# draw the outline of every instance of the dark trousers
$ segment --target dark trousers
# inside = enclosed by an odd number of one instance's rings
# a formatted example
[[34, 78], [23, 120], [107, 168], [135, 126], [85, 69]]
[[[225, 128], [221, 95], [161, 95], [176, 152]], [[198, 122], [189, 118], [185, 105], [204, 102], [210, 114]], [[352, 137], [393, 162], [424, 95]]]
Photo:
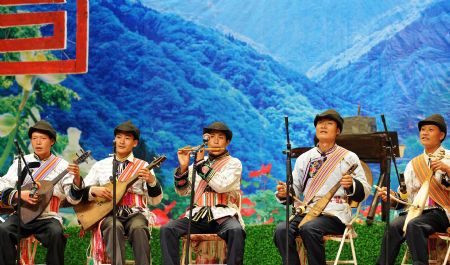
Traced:
[[[308, 263], [313, 265], [326, 264], [325, 255], [325, 250], [323, 236], [329, 234], [342, 234], [345, 229], [345, 225], [336, 217], [322, 215], [307, 223], [302, 225], [299, 230], [298, 225], [304, 217], [302, 216], [297, 216], [290, 222], [289, 227], [288, 239], [289, 241], [289, 265], [298, 265], [300, 262], [296, 246], [295, 237], [300, 235], [307, 252]], [[274, 236], [274, 242], [283, 260], [283, 264], [286, 264], [286, 222], [282, 222], [277, 225]]]
[[[431, 209], [423, 212], [423, 214], [413, 219], [407, 224], [406, 235], [404, 235], [403, 228], [406, 217], [406, 215], [399, 216], [391, 222], [388, 228], [389, 236], [389, 249], [387, 254], [385, 248], [387, 237], [386, 232], [384, 236], [377, 264], [383, 265], [390, 264], [394, 264], [402, 243], [406, 240], [414, 265], [428, 264], [428, 237], [435, 232], [445, 232], [449, 225], [449, 221], [444, 210], [440, 209]], [[388, 263], [386, 263], [386, 254], [388, 257]]]
[[[192, 222], [191, 229], [191, 234], [198, 234], [217, 233], [217, 235], [226, 241], [227, 247], [227, 264], [232, 265], [239, 265], [243, 264], [244, 248], [246, 235], [240, 223], [234, 217], [230, 217], [219, 224], [215, 221], [207, 222], [206, 218], [205, 218], [198, 222]], [[180, 237], [187, 234], [187, 229], [189, 220], [186, 218], [174, 220], [161, 227], [160, 234], [161, 248], [163, 260], [163, 264], [168, 265], [176, 265], [180, 264], [179, 249], [179, 241]]]
[[[20, 238], [25, 238], [34, 234], [35, 238], [39, 240], [43, 246], [47, 248], [47, 252], [46, 261], [48, 265], [64, 265], [64, 253], [66, 242], [63, 232], [63, 228], [60, 222], [53, 218], [47, 218], [49, 219], [35, 220], [27, 224], [22, 224], [20, 228], [21, 230]], [[18, 232], [18, 216], [15, 214], [10, 216], [5, 222], [0, 224], [0, 264], [7, 265], [12, 265], [17, 263], [15, 261], [17, 253], [16, 249]]]
[[[136, 265], [149, 265], [150, 261], [150, 247], [149, 242], [150, 236], [147, 219], [142, 214], [138, 213], [131, 216], [125, 217], [118, 217], [116, 220], [116, 256], [116, 265], [120, 265], [125, 264], [125, 235], [128, 235], [128, 240], [132, 247]], [[112, 259], [113, 253], [113, 219], [111, 214], [104, 219], [101, 225], [102, 237], [106, 244], [106, 250], [110, 259]]]

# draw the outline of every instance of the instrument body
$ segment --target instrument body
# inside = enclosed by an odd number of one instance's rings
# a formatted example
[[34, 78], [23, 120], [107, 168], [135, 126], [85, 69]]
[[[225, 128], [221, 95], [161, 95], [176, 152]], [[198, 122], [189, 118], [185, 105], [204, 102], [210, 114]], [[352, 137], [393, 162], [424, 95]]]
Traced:
[[408, 208], [408, 212], [405, 221], [403, 228], [403, 231], [406, 233], [407, 226], [410, 220], [421, 215], [424, 209], [428, 197], [430, 185], [430, 181], [426, 180], [422, 185], [419, 191], [415, 197], [413, 202], [411, 206]]
[[[38, 185], [37, 192], [39, 195], [39, 202], [34, 205], [22, 202], [20, 212], [22, 223], [26, 224], [32, 221], [41, 215], [48, 205], [53, 195], [54, 186], [69, 172], [66, 168], [64, 171], [60, 173], [57, 177], [52, 180], [42, 180], [37, 182]], [[73, 161], [74, 164], [78, 164], [83, 162], [89, 157], [91, 152], [87, 151], [82, 153], [77, 159]], [[28, 183], [22, 187], [22, 190], [31, 190], [35, 189], [34, 183]]]
[[[340, 187], [341, 186], [339, 180], [328, 192], [327, 194], [317, 201], [315, 205], [311, 207], [307, 205], [307, 207], [311, 209], [309, 211], [306, 215], [301, 221], [298, 226], [299, 228], [304, 224], [308, 222], [317, 218], [321, 214], [328, 204], [329, 202]], [[354, 164], [350, 166], [350, 167], [344, 175], [350, 175], [355, 171], [358, 166], [358, 164]]]
[[[84, 230], [88, 230], [94, 225], [102, 219], [109, 213], [113, 210], [113, 200], [93, 200], [95, 201], [83, 202], [74, 206], [74, 209], [80, 224]], [[125, 194], [128, 188], [132, 186], [138, 179], [139, 174], [136, 174], [124, 181], [120, 181], [116, 182], [116, 206]], [[163, 155], [156, 158], [146, 167], [150, 170], [155, 167], [159, 166], [167, 158]], [[112, 191], [113, 185], [111, 182], [101, 187], [105, 187]]]

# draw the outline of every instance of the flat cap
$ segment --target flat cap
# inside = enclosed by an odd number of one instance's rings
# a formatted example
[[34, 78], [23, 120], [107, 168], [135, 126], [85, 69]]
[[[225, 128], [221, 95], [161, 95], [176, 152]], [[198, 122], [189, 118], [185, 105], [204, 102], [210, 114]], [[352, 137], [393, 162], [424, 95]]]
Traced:
[[438, 127], [441, 131], [445, 133], [444, 139], [445, 139], [447, 132], [447, 126], [443, 116], [439, 114], [434, 114], [428, 117], [423, 120], [419, 121], [418, 126], [419, 131], [420, 131], [422, 126], [425, 125], [434, 125]]
[[45, 120], [41, 120], [37, 122], [33, 125], [33, 126], [29, 128], [28, 133], [29, 138], [31, 139], [31, 137], [32, 133], [36, 131], [44, 133], [50, 137], [51, 138], [55, 140], [57, 135], [56, 131], [52, 126], [50, 123]]
[[134, 138], [138, 140], [139, 140], [140, 136], [140, 131], [131, 121], [127, 121], [123, 123], [118, 125], [114, 130], [114, 135], [116, 135], [120, 132], [125, 132], [133, 134]]
[[318, 121], [321, 119], [327, 118], [332, 120], [336, 122], [338, 127], [342, 133], [343, 129], [343, 127], [344, 121], [340, 114], [335, 110], [333, 109], [329, 109], [317, 115], [316, 116], [314, 120], [314, 126], [317, 126]]
[[207, 126], [208, 127], [203, 128], [203, 133], [209, 133], [212, 131], [221, 131], [225, 133], [227, 140], [230, 140], [231, 142], [232, 136], [232, 132], [226, 124], [222, 122], [214, 122]]

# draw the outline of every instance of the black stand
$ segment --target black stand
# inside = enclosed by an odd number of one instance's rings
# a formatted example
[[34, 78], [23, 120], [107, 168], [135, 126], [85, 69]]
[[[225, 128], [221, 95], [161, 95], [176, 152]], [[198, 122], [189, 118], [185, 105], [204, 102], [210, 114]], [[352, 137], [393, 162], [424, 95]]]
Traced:
[[[23, 153], [18, 143], [19, 142], [15, 138], [14, 143], [16, 147], [18, 156], [17, 171], [18, 180], [17, 185], [17, 192], [18, 196], [17, 205], [17, 210], [16, 210], [18, 218], [18, 227], [17, 232], [18, 230], [17, 243], [17, 265], [20, 265], [21, 253], [20, 249], [21, 229], [21, 208], [22, 204], [21, 197], [21, 192], [22, 188], [21, 188], [27, 173], [28, 173], [33, 183], [33, 187], [37, 189], [37, 185], [33, 177], [26, 161]], [[24, 170], [22, 173], [22, 168], [21, 164], [22, 160], [24, 164]], [[34, 196], [35, 191], [32, 193], [30, 193], [30, 196]]]
[[[367, 215], [366, 222], [368, 226], [371, 226], [373, 223], [376, 210], [379, 200], [378, 201], [379, 198], [378, 191], [375, 191], [373, 197], [370, 207], [370, 209]], [[379, 187], [381, 187], [386, 184], [384, 184], [384, 179], [386, 174], [388, 173], [384, 172], [380, 175], [377, 185]], [[389, 169], [390, 171], [390, 160], [385, 162], [384, 161], [381, 163], [386, 163], [385, 168]], [[383, 214], [382, 218], [385, 219], [385, 217]], [[384, 212], [384, 208], [383, 211], [381, 212]], [[390, 172], [389, 170], [388, 174]]]
[[[18, 227], [17, 232], [18, 230], [17, 243], [17, 255], [16, 259], [17, 261], [17, 265], [20, 265], [21, 253], [20, 243], [21, 235], [20, 237], [21, 231], [21, 188], [23, 181], [22, 177], [21, 176], [21, 164], [20, 149], [16, 149], [18, 150], [18, 161], [17, 166], [18, 172], [17, 170], [18, 178], [17, 188], [18, 200], [17, 208], [18, 222]], [[17, 143], [16, 140], [15, 143]], [[18, 147], [18, 146], [19, 145], [15, 146]]]
[[117, 254], [116, 251], [117, 236], [116, 233], [117, 211], [116, 198], [116, 186], [117, 172], [118, 166], [116, 156], [116, 144], [114, 140], [113, 142], [113, 163], [112, 176], [113, 192], [112, 196], [113, 196], [112, 200], [113, 206], [112, 215], [113, 221], [113, 225], [112, 229], [113, 233], [113, 244], [112, 263], [113, 265], [117, 264], [116, 261]]
[[286, 160], [286, 190], [287, 194], [286, 199], [286, 264], [288, 265], [289, 263], [289, 227], [290, 209], [289, 211], [290, 203], [290, 188], [292, 184], [293, 180], [292, 174], [291, 155], [291, 147], [289, 135], [288, 116], [285, 116], [285, 124], [287, 141]]
[[185, 264], [188, 265], [189, 263], [189, 258], [190, 238], [191, 232], [192, 214], [194, 201], [195, 193], [196, 174], [197, 170], [196, 166], [197, 158], [197, 154], [200, 150], [206, 146], [206, 142], [203, 143], [203, 144], [197, 147], [192, 151], [193, 153], [194, 161], [191, 176], [191, 188], [190, 199], [189, 212], [188, 216], [189, 216], [188, 220], [187, 235], [185, 251], [186, 251], [185, 260]]
[[[390, 174], [386, 174], [384, 179], [387, 192], [387, 202], [383, 204], [384, 208], [384, 212], [386, 212], [386, 223], [385, 228], [386, 242], [385, 247], [386, 259], [385, 261], [387, 265], [389, 260], [387, 253], [389, 253], [389, 235], [390, 213]], [[384, 147], [387, 149], [387, 164], [389, 170], [390, 166], [391, 158], [394, 163], [396, 174], [400, 184], [401, 183], [396, 162], [395, 158], [394, 149], [391, 139], [389, 135], [384, 114], [381, 114], [381, 117], [385, 132], [387, 146]]]

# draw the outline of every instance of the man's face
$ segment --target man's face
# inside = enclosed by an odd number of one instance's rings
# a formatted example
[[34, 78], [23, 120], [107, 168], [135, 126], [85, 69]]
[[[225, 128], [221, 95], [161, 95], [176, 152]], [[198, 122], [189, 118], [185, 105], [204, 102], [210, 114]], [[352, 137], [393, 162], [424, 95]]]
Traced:
[[209, 154], [215, 155], [219, 155], [224, 152], [230, 141], [228, 139], [227, 141], [226, 135], [224, 132], [220, 131], [213, 131], [209, 133], [210, 136], [208, 142], [208, 147], [217, 148], [224, 148], [224, 150], [214, 151], [209, 151]]
[[40, 159], [44, 159], [49, 157], [51, 153], [51, 148], [52, 146], [55, 142], [55, 140], [51, 138], [46, 134], [38, 131], [36, 131], [32, 133], [31, 138], [31, 142], [34, 152]]
[[127, 156], [132, 152], [133, 148], [137, 146], [138, 142], [138, 140], [134, 138], [133, 134], [132, 133], [122, 132], [118, 132], [115, 137], [115, 142], [116, 152], [118, 156], [122, 158]]
[[340, 130], [337, 126], [337, 123], [333, 120], [327, 118], [323, 118], [318, 121], [316, 127], [316, 137], [318, 138], [319, 142], [322, 141], [331, 141], [331, 140], [335, 141], [336, 137], [340, 134]]
[[429, 147], [434, 148], [432, 147], [440, 146], [441, 142], [444, 138], [445, 137], [445, 133], [440, 130], [438, 126], [434, 125], [423, 125], [420, 130], [419, 135], [421, 144], [425, 147]]

